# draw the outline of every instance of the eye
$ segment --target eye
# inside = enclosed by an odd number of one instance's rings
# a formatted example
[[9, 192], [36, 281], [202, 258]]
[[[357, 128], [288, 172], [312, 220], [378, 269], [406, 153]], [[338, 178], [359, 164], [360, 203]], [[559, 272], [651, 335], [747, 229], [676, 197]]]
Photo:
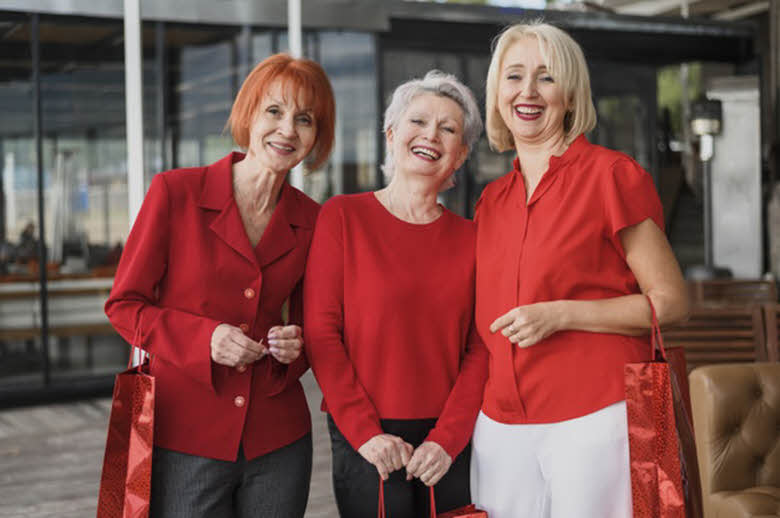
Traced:
[[411, 122], [416, 125], [424, 125], [425, 121], [421, 119], [417, 118], [413, 118], [412, 120], [411, 118]]
[[281, 110], [276, 106], [271, 106], [266, 109], [266, 111], [269, 113], [273, 115], [277, 115], [281, 113]]
[[516, 73], [511, 73], [507, 75], [507, 80], [522, 80], [522, 76], [520, 74]]
[[302, 115], [299, 115], [296, 119], [297, 122], [304, 125], [311, 125], [313, 120], [312, 121], [312, 117], [306, 114]]
[[539, 77], [539, 80], [544, 82], [553, 83], [555, 82], [552, 76], [546, 75], [544, 75]]
[[457, 132], [456, 131], [455, 128], [451, 127], [443, 127], [442, 129], [446, 132], [453, 134]]

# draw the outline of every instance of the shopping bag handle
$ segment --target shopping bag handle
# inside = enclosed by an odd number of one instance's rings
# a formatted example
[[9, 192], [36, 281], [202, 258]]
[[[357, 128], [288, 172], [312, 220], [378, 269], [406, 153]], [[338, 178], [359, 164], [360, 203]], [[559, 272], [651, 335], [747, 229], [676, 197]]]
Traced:
[[[144, 372], [148, 374], [149, 372], [150, 355], [146, 352], [140, 348], [133, 345], [130, 347], [130, 351], [128, 360], [127, 369], [136, 368], [140, 372]], [[139, 353], [140, 362], [134, 367], [133, 362], [136, 349]]]
[[663, 342], [663, 338], [661, 332], [659, 323], [653, 303], [649, 296], [645, 295], [651, 310], [652, 316], [651, 339], [651, 348], [652, 346], [651, 357], [655, 360], [660, 352], [660, 357], [665, 361], [667, 360]]
[[[378, 516], [378, 518], [386, 518], [385, 508], [384, 503], [384, 482], [381, 476], [379, 478]], [[434, 493], [434, 487], [429, 485], [430, 503], [430, 518], [436, 518], [436, 509]]]

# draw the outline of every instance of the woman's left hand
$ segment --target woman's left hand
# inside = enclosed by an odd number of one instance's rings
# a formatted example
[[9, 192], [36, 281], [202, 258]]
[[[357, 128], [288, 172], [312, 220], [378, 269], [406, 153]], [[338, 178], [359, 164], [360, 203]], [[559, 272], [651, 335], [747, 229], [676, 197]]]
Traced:
[[412, 457], [406, 465], [407, 476], [407, 480], [411, 480], [414, 477], [418, 478], [427, 486], [433, 486], [446, 474], [452, 463], [452, 459], [440, 445], [432, 441], [426, 441], [413, 451]]
[[302, 329], [296, 325], [289, 325], [285, 326], [275, 326], [270, 329], [267, 336], [267, 342], [270, 354], [279, 362], [285, 364], [289, 364], [296, 360], [301, 354], [303, 345]]
[[494, 321], [489, 328], [492, 333], [499, 331], [508, 338], [510, 342], [524, 348], [534, 345], [553, 333], [563, 328], [562, 322], [563, 318], [561, 305], [556, 301], [517, 306]]

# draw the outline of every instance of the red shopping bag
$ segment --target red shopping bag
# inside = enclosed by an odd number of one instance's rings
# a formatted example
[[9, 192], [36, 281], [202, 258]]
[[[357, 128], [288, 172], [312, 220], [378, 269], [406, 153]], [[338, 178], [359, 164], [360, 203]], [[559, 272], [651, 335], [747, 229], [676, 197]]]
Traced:
[[[685, 406], [678, 381], [666, 360], [663, 342], [654, 308], [650, 301], [653, 317], [651, 340], [654, 360], [647, 362], [627, 364], [624, 373], [630, 455], [630, 467], [634, 518], [696, 518], [701, 516], [701, 497], [691, 422]], [[695, 461], [685, 463], [686, 457]]]
[[149, 373], [148, 358], [138, 366], [129, 369], [116, 376], [111, 408], [98, 501], [97, 518], [147, 518], [149, 514], [155, 395], [155, 380]]
[[[487, 512], [477, 509], [473, 503], [466, 506], [437, 515], [435, 503], [434, 488], [430, 486], [430, 518], [488, 518]], [[378, 514], [378, 518], [386, 518], [384, 502], [384, 483], [380, 476], [379, 483]]]

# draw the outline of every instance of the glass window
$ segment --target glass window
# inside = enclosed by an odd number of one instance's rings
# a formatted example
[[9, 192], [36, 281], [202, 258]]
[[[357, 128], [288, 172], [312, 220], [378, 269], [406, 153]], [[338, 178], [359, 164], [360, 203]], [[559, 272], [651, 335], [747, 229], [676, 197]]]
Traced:
[[174, 143], [174, 167], [188, 167], [206, 165], [223, 157], [232, 148], [232, 140], [229, 134], [223, 131], [231, 109], [233, 99], [238, 90], [237, 77], [237, 48], [240, 28], [216, 28], [200, 26], [177, 26], [168, 27], [166, 31], [168, 66], [171, 88], [170, 118]]
[[127, 347], [109, 325], [103, 309], [128, 229], [123, 28], [121, 21], [65, 17], [42, 17], [40, 26], [44, 184], [46, 243], [49, 253], [47, 266], [51, 275], [48, 285], [49, 357], [54, 378], [67, 378], [77, 375], [114, 372], [127, 361]]
[[374, 37], [369, 34], [349, 32], [325, 32], [319, 33], [319, 61], [330, 78], [336, 100], [337, 112], [335, 142], [331, 158], [327, 165], [305, 177], [305, 189], [310, 196], [321, 202], [333, 195], [371, 190], [376, 187], [377, 154], [376, 143], [377, 121], [376, 69]]
[[[0, 15], [5, 36], [0, 46], [3, 54], [0, 95], [4, 113], [0, 123], [0, 150], [2, 154], [2, 214], [0, 256], [0, 386], [25, 387], [40, 385], [49, 377], [54, 384], [78, 376], [112, 373], [126, 363], [127, 347], [108, 322], [103, 309], [126, 234], [128, 218], [127, 205], [124, 97], [124, 58], [121, 22], [70, 17], [40, 16], [39, 31], [34, 34], [29, 16], [18, 18], [6, 14]], [[39, 69], [41, 114], [43, 183], [38, 185], [38, 161], [33, 124], [33, 85], [31, 79], [34, 68]], [[47, 268], [47, 345], [41, 342], [44, 320], [41, 310], [39, 268]], [[34, 38], [40, 39], [40, 60], [34, 63], [30, 52]], [[44, 267], [38, 248], [41, 226], [48, 260]], [[44, 220], [38, 218], [38, 196], [43, 198]]]
[[0, 210], [0, 386], [43, 386], [42, 354], [40, 344], [40, 299], [36, 273], [39, 265], [38, 253], [37, 170], [33, 130], [33, 99], [30, 18], [1, 13], [0, 26], [5, 36], [0, 45], [4, 58], [0, 62], [0, 104], [3, 114], [0, 118]]

